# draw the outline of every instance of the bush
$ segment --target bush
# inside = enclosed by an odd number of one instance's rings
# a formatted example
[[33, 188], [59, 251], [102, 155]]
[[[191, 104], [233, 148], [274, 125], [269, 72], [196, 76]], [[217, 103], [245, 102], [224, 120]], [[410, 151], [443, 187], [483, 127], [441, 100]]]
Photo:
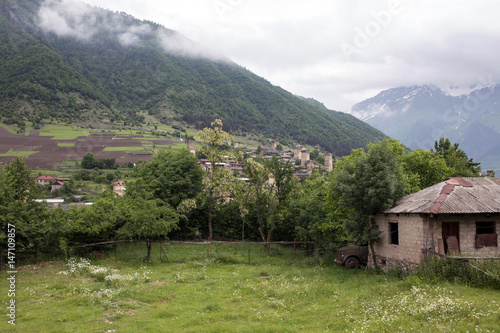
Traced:
[[432, 256], [427, 259], [424, 263], [416, 268], [414, 274], [432, 283], [443, 282], [449, 282], [463, 284], [475, 287], [483, 287], [495, 289], [500, 289], [500, 262], [497, 260], [471, 260], [467, 261], [441, 258]]

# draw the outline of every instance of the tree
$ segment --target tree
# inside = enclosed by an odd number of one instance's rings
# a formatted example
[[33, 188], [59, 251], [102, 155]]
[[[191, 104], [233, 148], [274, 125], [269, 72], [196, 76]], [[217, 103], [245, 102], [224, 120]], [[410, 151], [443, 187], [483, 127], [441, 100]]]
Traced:
[[233, 173], [229, 168], [225, 168], [222, 164], [229, 154], [224, 148], [228, 142], [232, 140], [232, 136], [222, 129], [223, 125], [221, 119], [217, 119], [211, 123], [212, 128], [205, 128], [198, 133], [200, 138], [208, 143], [208, 146], [203, 148], [203, 152], [211, 164], [208, 171], [208, 177], [204, 179], [205, 196], [203, 201], [207, 202], [208, 208], [208, 218], [209, 240], [211, 240], [213, 236], [212, 224], [214, 211], [218, 205], [222, 204], [225, 200], [234, 190], [234, 186], [237, 182], [236, 178]]
[[120, 216], [120, 210], [117, 199], [113, 192], [107, 191], [98, 197], [91, 206], [75, 207], [69, 210], [67, 214], [68, 220], [68, 240], [73, 243], [89, 243], [111, 239], [115, 234], [116, 229], [124, 223]]
[[304, 241], [326, 239], [333, 241], [337, 240], [341, 225], [333, 226], [329, 219], [325, 208], [327, 192], [326, 178], [314, 175], [303, 183], [303, 185], [295, 186], [290, 194], [286, 204], [287, 206], [285, 220], [294, 227], [297, 239]]
[[372, 254], [373, 263], [377, 267], [373, 245], [379, 234], [371, 220], [371, 215], [389, 208], [394, 204], [405, 194], [406, 184], [401, 161], [404, 153], [404, 148], [397, 140], [386, 139], [376, 144], [368, 145], [368, 153], [361, 149], [353, 150], [351, 155], [336, 163], [332, 175], [332, 194], [339, 199], [339, 203], [351, 212], [351, 216], [345, 222], [344, 227], [355, 238], [362, 238], [369, 243]]
[[93, 169], [96, 165], [97, 161], [95, 158], [93, 153], [91, 152], [87, 152], [82, 159], [81, 164], [82, 168], [87, 169]]
[[[22, 158], [17, 158], [10, 163], [5, 165], [0, 170], [0, 226], [4, 232], [8, 229], [9, 225], [16, 229], [16, 246], [26, 246], [31, 243], [36, 243], [41, 240], [46, 231], [44, 224], [47, 218], [47, 210], [42, 204], [34, 201], [39, 197], [41, 191], [40, 187], [32, 176], [30, 170]], [[0, 243], [5, 239], [5, 234], [0, 232]]]
[[426, 188], [442, 181], [448, 177], [450, 177], [453, 171], [447, 166], [443, 156], [424, 149], [417, 149], [404, 156], [404, 168], [407, 175], [408, 187], [407, 192], [412, 193], [422, 189]]
[[294, 185], [293, 175], [294, 171], [294, 167], [290, 162], [286, 162], [275, 156], [270, 160], [266, 160], [262, 163], [257, 162], [252, 160], [248, 160], [245, 173], [249, 179], [249, 184], [248, 189], [253, 199], [249, 201], [253, 204], [256, 211], [259, 232], [263, 241], [269, 243], [276, 228], [278, 223], [282, 222], [285, 209], [284, 203]]
[[152, 198], [144, 192], [139, 193], [137, 192], [128, 191], [122, 198], [118, 198], [120, 210], [120, 214], [124, 221], [124, 225], [118, 229], [117, 233], [120, 237], [135, 238], [145, 240], [147, 249], [147, 254], [146, 258], [149, 262], [151, 258], [152, 240], [162, 237], [167, 237], [168, 233], [177, 228], [179, 221], [179, 213], [172, 207], [160, 199]]
[[203, 170], [198, 166], [196, 157], [185, 148], [177, 151], [171, 149], [161, 150], [153, 157], [152, 161], [143, 165], [138, 165], [133, 175], [139, 180], [133, 185], [151, 192], [154, 198], [159, 199], [176, 209], [183, 200], [196, 197], [202, 187], [203, 175]]
[[452, 145], [449, 139], [442, 137], [439, 141], [435, 141], [434, 148], [435, 153], [443, 157], [446, 162], [447, 166], [452, 169], [451, 176], [475, 177], [479, 176], [480, 163], [474, 162], [472, 158], [468, 158], [467, 154], [461, 149], [459, 149], [459, 144], [455, 143]]

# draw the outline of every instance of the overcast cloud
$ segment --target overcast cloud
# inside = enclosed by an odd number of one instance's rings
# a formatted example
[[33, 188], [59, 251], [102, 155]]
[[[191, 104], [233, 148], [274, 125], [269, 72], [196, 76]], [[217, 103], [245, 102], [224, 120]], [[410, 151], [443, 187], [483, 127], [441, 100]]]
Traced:
[[500, 26], [497, 22], [500, 11], [500, 1], [391, 1], [368, 0], [360, 1], [330, 0], [275, 0], [271, 1], [255, 0], [84, 0], [84, 2], [103, 8], [125, 12], [138, 18], [154, 21], [178, 32], [216, 53], [221, 53], [240, 65], [295, 94], [319, 100], [331, 109], [348, 112], [351, 106], [388, 88], [418, 84], [434, 84], [445, 89], [454, 88], [452, 93], [457, 94], [475, 85], [491, 84], [500, 80], [500, 68], [497, 57], [500, 52]]

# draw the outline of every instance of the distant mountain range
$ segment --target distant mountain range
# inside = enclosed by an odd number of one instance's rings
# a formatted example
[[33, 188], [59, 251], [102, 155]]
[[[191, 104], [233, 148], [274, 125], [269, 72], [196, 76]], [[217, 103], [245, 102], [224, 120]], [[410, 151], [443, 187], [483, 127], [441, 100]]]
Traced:
[[0, 0], [0, 122], [22, 126], [26, 120], [41, 124], [53, 120], [84, 123], [92, 117], [103, 116], [116, 124], [141, 124], [144, 120], [144, 112], [167, 124], [182, 122], [201, 128], [208, 126], [216, 118], [223, 119], [225, 130], [234, 133], [250, 133], [262, 135], [287, 145], [299, 144], [318, 145], [338, 156], [347, 155], [354, 148], [364, 147], [369, 143], [385, 138], [384, 134], [351, 115], [330, 110], [295, 96], [223, 57], [207, 50], [174, 31], [152, 22], [139, 20], [129, 15], [97, 8], [76, 1], [56, 0]]
[[386, 90], [373, 97], [352, 106], [352, 114], [385, 133], [390, 137], [398, 139], [411, 148], [433, 148], [435, 141], [442, 137], [447, 137], [452, 142], [458, 143], [462, 149], [485, 169], [500, 169], [500, 85], [478, 89], [459, 96], [453, 96], [433, 85], [416, 86], [395, 88]]

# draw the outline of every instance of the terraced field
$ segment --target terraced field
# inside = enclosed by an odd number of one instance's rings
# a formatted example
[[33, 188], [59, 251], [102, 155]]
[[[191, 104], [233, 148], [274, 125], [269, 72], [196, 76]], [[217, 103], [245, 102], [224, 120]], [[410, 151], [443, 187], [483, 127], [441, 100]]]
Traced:
[[152, 159], [154, 149], [179, 148], [186, 145], [178, 140], [169, 140], [156, 137], [150, 134], [138, 134], [141, 132], [127, 131], [100, 131], [91, 132], [87, 129], [73, 129], [69, 127], [53, 126], [37, 131], [32, 129], [28, 135], [16, 135], [0, 126], [0, 163], [7, 163], [19, 156], [24, 156], [28, 167], [49, 170], [55, 169], [64, 161], [70, 161], [81, 160], [87, 152], [91, 152], [98, 158], [115, 158], [119, 165], [128, 162], [147, 161]]

